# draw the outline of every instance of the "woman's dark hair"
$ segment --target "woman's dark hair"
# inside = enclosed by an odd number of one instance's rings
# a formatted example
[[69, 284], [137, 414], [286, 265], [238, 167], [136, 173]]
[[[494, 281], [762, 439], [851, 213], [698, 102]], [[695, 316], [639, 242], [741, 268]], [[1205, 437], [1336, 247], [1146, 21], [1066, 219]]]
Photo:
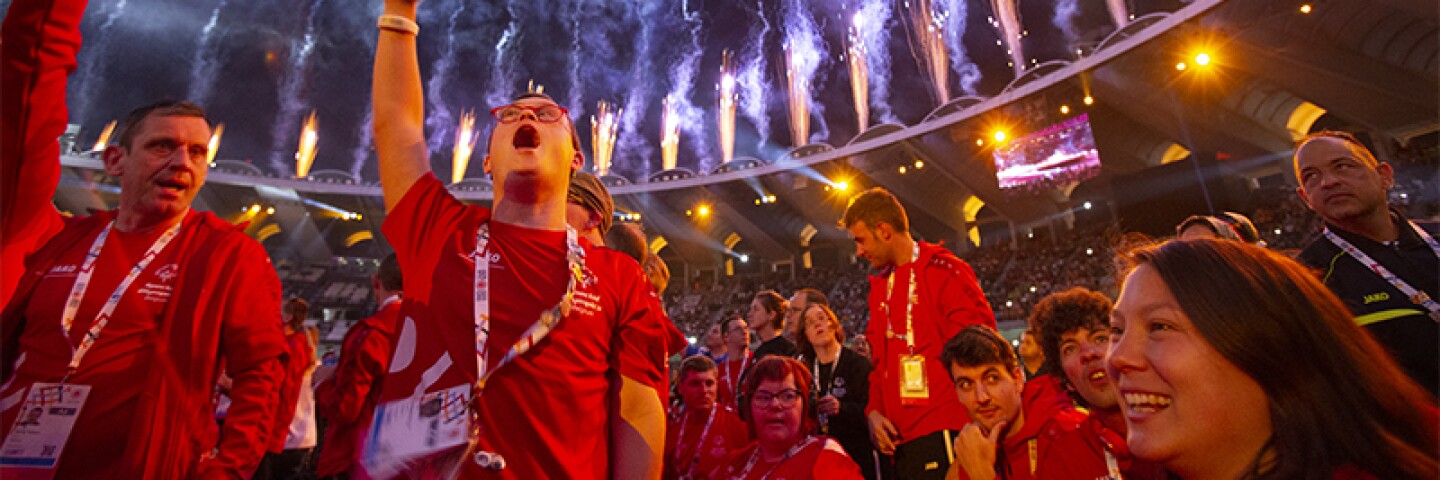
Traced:
[[773, 290], [765, 290], [757, 293], [754, 297], [754, 300], [758, 300], [764, 309], [772, 314], [772, 318], [771, 323], [776, 331], [783, 332], [785, 323], [784, 313], [787, 307], [788, 303], [780, 294]]
[[286, 316], [285, 320], [289, 327], [297, 331], [303, 331], [303, 327], [304, 323], [308, 317], [309, 305], [307, 301], [297, 297], [293, 297], [285, 301], [282, 311]]
[[1062, 336], [1067, 332], [1083, 328], [1089, 330], [1108, 330], [1110, 313], [1113, 307], [1111, 300], [1103, 294], [1080, 287], [1075, 287], [1065, 291], [1054, 293], [1043, 298], [1033, 308], [1029, 321], [1043, 352], [1045, 368], [1053, 374], [1065, 388], [1072, 387], [1061, 365], [1060, 343]]
[[746, 400], [743, 404], [743, 417], [746, 418], [751, 438], [756, 438], [755, 421], [749, 410], [753, 408], [753, 397], [760, 384], [766, 381], [782, 382], [788, 376], [793, 376], [797, 391], [799, 392], [802, 404], [802, 415], [800, 429], [801, 434], [817, 431], [818, 427], [818, 420], [812, 413], [814, 409], [812, 394], [812, 377], [807, 366], [792, 358], [772, 355], [763, 358], [754, 365], [743, 381], [741, 393]]
[[799, 317], [798, 325], [794, 326], [796, 333], [796, 344], [798, 353], [804, 358], [812, 360], [816, 358], [814, 346], [810, 341], [806, 332], [807, 320], [810, 311], [819, 310], [829, 322], [834, 326], [833, 333], [838, 344], [843, 347], [845, 335], [843, 326], [833, 311], [827, 305], [816, 303], [809, 303]]
[[1307, 268], [1278, 253], [1244, 243], [1205, 239], [1144, 246], [1128, 251], [1118, 259], [1124, 275], [1145, 264], [1154, 269], [1173, 294], [1181, 309], [1215, 350], [1258, 383], [1267, 396], [1273, 431], [1269, 448], [1275, 460], [1262, 467], [1256, 478], [1295, 479], [1329, 479], [1337, 467], [1349, 465], [1381, 478], [1437, 478], [1437, 409], [1429, 394], [1403, 374], [1383, 348], [1355, 323], [1348, 309]]

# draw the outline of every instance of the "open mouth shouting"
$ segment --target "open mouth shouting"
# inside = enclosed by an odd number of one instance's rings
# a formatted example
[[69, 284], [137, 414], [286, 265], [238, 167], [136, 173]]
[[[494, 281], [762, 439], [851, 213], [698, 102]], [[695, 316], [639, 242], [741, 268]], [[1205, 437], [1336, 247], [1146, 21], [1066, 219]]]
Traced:
[[540, 137], [537, 129], [531, 125], [521, 125], [516, 131], [512, 139], [512, 145], [518, 150], [532, 150], [538, 148], [540, 144]]

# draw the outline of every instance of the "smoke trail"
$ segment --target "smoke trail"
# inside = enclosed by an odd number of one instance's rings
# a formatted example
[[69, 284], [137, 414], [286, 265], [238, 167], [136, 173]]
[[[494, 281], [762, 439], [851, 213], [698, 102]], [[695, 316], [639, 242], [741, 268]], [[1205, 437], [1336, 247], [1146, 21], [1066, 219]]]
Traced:
[[707, 172], [715, 166], [712, 154], [703, 110], [695, 106], [690, 100], [699, 68], [700, 59], [703, 52], [700, 41], [703, 23], [698, 12], [689, 9], [688, 2], [682, 2], [682, 16], [689, 39], [686, 49], [671, 68], [671, 89], [668, 96], [668, 111], [672, 113], [674, 120], [687, 135], [687, 139], [697, 157], [697, 172]]
[[361, 177], [363, 167], [370, 157], [373, 131], [372, 129], [373, 117], [373, 102], [366, 102], [366, 113], [363, 121], [359, 123], [357, 134], [357, 143], [355, 147], [352, 151], [353, 162], [350, 170], [352, 176], [359, 181]]
[[1020, 41], [1022, 29], [1018, 9], [1017, 0], [991, 0], [995, 21], [1000, 30], [1002, 39], [1011, 57], [1011, 65], [1017, 78], [1023, 73], [1026, 67]]
[[272, 129], [272, 143], [270, 151], [270, 165], [278, 173], [283, 174], [289, 170], [286, 158], [294, 158], [285, 153], [292, 150], [288, 147], [293, 143], [299, 114], [307, 105], [300, 97], [301, 90], [305, 83], [305, 70], [316, 43], [315, 18], [324, 0], [315, 0], [307, 13], [304, 33], [300, 39], [291, 42], [290, 64], [281, 81], [278, 94], [279, 108]]
[[968, 56], [963, 40], [967, 27], [968, 6], [965, 0], [941, 0], [944, 10], [944, 39], [948, 48], [952, 69], [956, 74], [962, 91], [967, 95], [975, 95], [977, 86], [982, 77], [980, 69]]
[[741, 109], [746, 118], [755, 126], [759, 138], [757, 146], [762, 149], [768, 147], [770, 130], [769, 118], [766, 111], [769, 87], [766, 77], [767, 65], [765, 55], [765, 42], [771, 27], [764, 15], [763, 0], [757, 0], [756, 12], [758, 25], [751, 28], [750, 42], [741, 54], [744, 59], [736, 80], [741, 89], [740, 102]]
[[1079, 0], [1057, 0], [1055, 4], [1055, 9], [1052, 23], [1061, 30], [1065, 37], [1067, 49], [1075, 42], [1079, 35], [1078, 29], [1074, 22], [1075, 18], [1079, 13]]
[[[828, 138], [828, 127], [825, 123], [823, 107], [819, 102], [814, 101], [813, 91], [816, 72], [826, 57], [824, 43], [811, 13], [806, 8], [802, 0], [788, 0], [781, 11], [784, 19], [786, 49], [789, 58], [787, 69], [792, 91], [791, 106], [792, 111], [803, 103], [809, 112], [802, 116], [815, 118], [820, 131], [812, 135], [806, 135], [807, 128], [792, 129], [793, 133], [797, 134], [802, 138], [792, 138], [792, 146], [799, 146]], [[796, 118], [801, 112], [794, 112], [792, 116], [792, 127], [801, 122]]]
[[1110, 13], [1112, 20], [1115, 24], [1117, 29], [1122, 28], [1129, 22], [1129, 14], [1127, 2], [1124, 0], [1106, 0], [1108, 12]]
[[457, 49], [455, 34], [456, 25], [465, 8], [466, 2], [460, 1], [457, 6], [450, 14], [441, 56], [432, 66], [430, 77], [425, 89], [429, 109], [425, 124], [430, 133], [428, 137], [428, 151], [437, 153], [452, 136], [451, 132], [456, 123], [453, 115], [444, 97], [444, 92], [455, 66]]
[[642, 0], [632, 0], [631, 18], [639, 19], [639, 35], [635, 37], [635, 60], [629, 72], [630, 82], [621, 119], [622, 131], [618, 152], [612, 165], [612, 170], [621, 172], [638, 173], [644, 172], [652, 164], [654, 151], [638, 130], [648, 108], [647, 89], [654, 71], [651, 65], [653, 30], [653, 22], [648, 20], [656, 18], [659, 8], [656, 4]]
[[863, 0], [855, 15], [862, 20], [854, 22], [856, 33], [865, 47], [865, 61], [868, 65], [870, 105], [872, 112], [879, 116], [880, 122], [899, 123], [890, 106], [889, 95], [889, 86], [891, 78], [891, 59], [888, 46], [890, 33], [888, 25], [892, 14], [891, 0]]
[[218, 53], [218, 47], [212, 39], [213, 33], [217, 26], [220, 13], [226, 5], [227, 0], [220, 0], [202, 31], [192, 62], [190, 75], [191, 81], [185, 99], [204, 106], [211, 92], [219, 66], [216, 57]]
[[79, 81], [72, 96], [75, 100], [69, 103], [77, 108], [71, 112], [71, 118], [83, 123], [92, 105], [92, 99], [98, 89], [106, 83], [97, 70], [100, 62], [111, 57], [109, 51], [110, 47], [109, 34], [117, 20], [123, 15], [127, 4], [127, 0], [118, 0], [112, 6], [101, 13], [103, 19], [93, 38], [86, 41], [96, 46], [88, 51], [81, 49], [78, 70], [72, 77]]
[[520, 39], [520, 24], [516, 9], [515, 0], [507, 0], [505, 4], [505, 10], [509, 18], [507, 27], [494, 47], [495, 53], [491, 66], [492, 74], [485, 97], [486, 104], [497, 106], [508, 104], [514, 94], [513, 89], [516, 82], [513, 64], [513, 58]]
[[581, 75], [581, 65], [584, 60], [582, 56], [581, 31], [581, 16], [580, 11], [583, 0], [574, 0], [571, 8], [563, 9], [565, 16], [563, 23], [569, 27], [571, 35], [571, 48], [568, 60], [570, 83], [566, 108], [570, 111], [572, 118], [583, 118], [585, 114], [585, 105], [583, 99], [583, 79]]

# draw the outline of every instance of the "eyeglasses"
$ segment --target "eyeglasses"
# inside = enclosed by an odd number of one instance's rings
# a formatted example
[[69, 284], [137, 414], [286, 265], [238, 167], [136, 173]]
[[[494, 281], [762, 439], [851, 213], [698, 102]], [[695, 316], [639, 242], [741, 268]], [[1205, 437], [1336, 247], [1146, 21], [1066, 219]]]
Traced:
[[753, 397], [753, 401], [756, 405], [764, 407], [772, 406], [778, 402], [781, 407], [786, 408], [793, 407], [801, 396], [800, 391], [793, 389], [786, 389], [777, 393], [773, 393], [762, 391], [756, 392]]
[[501, 123], [507, 124], [517, 122], [527, 111], [531, 112], [535, 119], [543, 123], [554, 123], [568, 115], [568, 110], [563, 107], [556, 105], [526, 106], [512, 104], [499, 107], [491, 110], [491, 115]]

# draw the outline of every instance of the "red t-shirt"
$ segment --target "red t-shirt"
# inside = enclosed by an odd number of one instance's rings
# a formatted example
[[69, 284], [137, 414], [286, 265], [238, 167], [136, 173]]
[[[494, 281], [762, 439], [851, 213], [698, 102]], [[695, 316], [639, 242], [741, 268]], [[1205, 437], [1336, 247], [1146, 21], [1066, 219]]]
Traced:
[[[948, 370], [938, 359], [945, 343], [961, 330], [970, 325], [984, 325], [995, 329], [994, 317], [970, 266], [939, 246], [921, 242], [919, 259], [894, 269], [894, 288], [886, 299], [887, 280], [885, 275], [871, 277], [868, 303], [871, 317], [865, 334], [873, 346], [874, 368], [871, 373], [869, 403], [865, 411], [878, 411], [889, 419], [898, 429], [902, 443], [944, 429], [960, 430], [970, 420], [953, 391]], [[920, 405], [907, 405], [900, 396], [900, 356], [910, 354], [906, 339], [906, 307], [909, 297], [909, 283], [912, 273], [916, 275], [917, 302], [912, 308], [915, 343], [914, 354], [925, 357], [928, 398]], [[887, 338], [887, 324], [895, 336]]]
[[[688, 478], [698, 478], [719, 466], [730, 453], [743, 448], [750, 443], [748, 427], [731, 408], [718, 404], [714, 408], [714, 421], [710, 422], [709, 414], [682, 410], [667, 421], [664, 475], [664, 479], [676, 479], [684, 475]], [[712, 423], [707, 433], [706, 426], [707, 421]]]
[[757, 442], [746, 448], [732, 453], [724, 465], [710, 475], [711, 480], [800, 480], [813, 479], [836, 480], [853, 480], [863, 478], [858, 465], [844, 451], [840, 444], [832, 438], [821, 436], [816, 436], [817, 441], [777, 464], [758, 458], [747, 473], [745, 469], [759, 447]]
[[[141, 354], [155, 348], [156, 331], [179, 270], [175, 262], [181, 238], [177, 237], [132, 283], [117, 305], [113, 315], [69, 382], [92, 387], [65, 448], [55, 478], [92, 478], [106, 475], [105, 468], [119, 462], [126, 448], [128, 428], [134, 415], [138, 396], [144, 391], [147, 365], [139, 363], [151, 357]], [[68, 336], [63, 335], [60, 319], [71, 289], [98, 231], [64, 253], [44, 275], [30, 295], [25, 314], [27, 321], [19, 343], [24, 360], [17, 366], [11, 392], [23, 394], [25, 388], [36, 382], [58, 382], [65, 374], [72, 350], [88, 332], [106, 300], [164, 230], [145, 233], [126, 233], [113, 228], [95, 263], [91, 280]], [[0, 420], [7, 436], [18, 408], [11, 408]]]
[[[572, 311], [539, 344], [492, 375], [479, 402], [480, 449], [502, 454], [508, 465], [501, 472], [481, 471], [473, 462], [466, 462], [466, 478], [605, 478], [609, 471], [608, 419], [614, 403], [607, 393], [620, 374], [649, 386], [664, 381], [663, 359], [665, 332], [645, 295], [654, 295], [636, 262], [622, 253], [586, 246], [584, 282], [577, 282]], [[407, 277], [402, 319], [435, 324], [449, 338], [442, 339], [449, 351], [474, 353], [474, 269], [471, 257], [475, 249], [477, 227], [490, 218], [488, 210], [456, 201], [430, 173], [418, 180], [387, 218], [384, 230]], [[490, 366], [494, 366], [542, 311], [555, 305], [564, 293], [567, 280], [565, 234], [490, 221]], [[387, 377], [385, 398], [392, 398], [389, 392], [415, 388], [413, 379], [433, 363], [417, 349], [414, 361]], [[473, 381], [476, 362], [459, 359], [452, 368]], [[459, 373], [447, 372], [436, 385], [453, 385]]]
[[743, 387], [742, 383], [743, 373], [754, 363], [750, 353], [747, 349], [736, 359], [736, 355], [732, 355], [725, 362], [721, 362], [717, 367], [717, 404], [726, 406], [739, 411], [738, 396]]

